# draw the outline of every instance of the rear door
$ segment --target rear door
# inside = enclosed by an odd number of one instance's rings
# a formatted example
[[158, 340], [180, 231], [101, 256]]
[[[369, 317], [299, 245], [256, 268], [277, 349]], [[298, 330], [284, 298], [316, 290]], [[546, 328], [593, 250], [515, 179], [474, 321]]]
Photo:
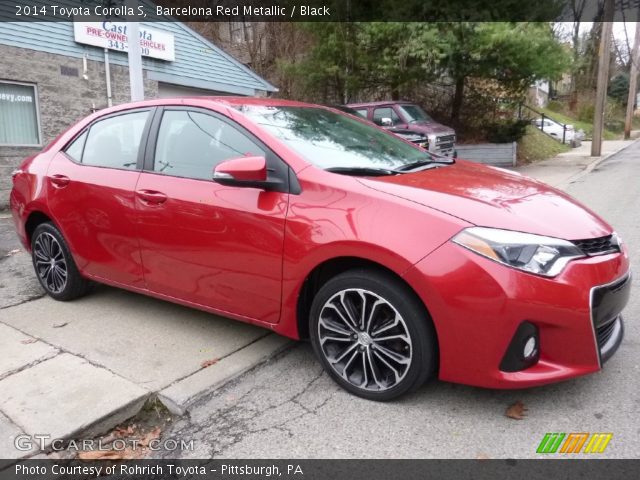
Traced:
[[49, 207], [70, 246], [76, 262], [83, 273], [114, 283], [129, 286], [144, 287], [139, 247], [137, 237], [134, 192], [141, 171], [143, 156], [141, 145], [150, 125], [151, 109], [147, 108], [120, 112], [97, 120], [73, 139], [50, 163], [47, 174], [50, 190], [48, 198]]
[[[185, 107], [166, 107], [157, 112], [149, 142], [145, 167], [136, 188], [136, 197], [141, 251], [147, 287], [154, 292], [241, 316], [274, 323], [278, 321], [280, 312], [285, 217], [288, 205], [288, 166], [257, 139], [229, 118], [208, 110]], [[224, 186], [212, 181], [214, 167], [221, 161], [247, 155], [265, 155], [270, 176], [279, 175], [285, 188], [280, 191], [271, 191], [250, 187]]]

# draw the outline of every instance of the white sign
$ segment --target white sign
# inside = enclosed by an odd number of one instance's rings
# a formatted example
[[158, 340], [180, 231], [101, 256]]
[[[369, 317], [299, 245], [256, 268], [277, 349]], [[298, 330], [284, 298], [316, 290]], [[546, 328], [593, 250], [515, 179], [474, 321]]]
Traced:
[[[128, 47], [127, 26], [127, 22], [117, 22], [106, 21], [102, 22], [74, 22], [74, 38], [76, 42], [114, 50], [128, 52]], [[175, 60], [174, 34], [169, 33], [153, 29], [140, 25], [140, 44], [142, 55], [155, 58], [171, 61]]]

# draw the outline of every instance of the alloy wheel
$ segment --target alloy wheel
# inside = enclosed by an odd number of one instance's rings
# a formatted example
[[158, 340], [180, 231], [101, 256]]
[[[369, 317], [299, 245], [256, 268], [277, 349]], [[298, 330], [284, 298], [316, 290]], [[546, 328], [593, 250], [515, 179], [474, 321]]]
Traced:
[[406, 375], [411, 365], [413, 346], [407, 325], [402, 317], [389, 301], [368, 290], [352, 288], [337, 292], [322, 307], [318, 324], [318, 340], [323, 354], [334, 371], [356, 388], [377, 392], [387, 390], [399, 384]]
[[53, 235], [47, 232], [42, 232], [35, 240], [33, 248], [34, 261], [37, 272], [43, 285], [50, 293], [59, 293], [63, 291], [67, 283], [68, 269], [61, 245]]

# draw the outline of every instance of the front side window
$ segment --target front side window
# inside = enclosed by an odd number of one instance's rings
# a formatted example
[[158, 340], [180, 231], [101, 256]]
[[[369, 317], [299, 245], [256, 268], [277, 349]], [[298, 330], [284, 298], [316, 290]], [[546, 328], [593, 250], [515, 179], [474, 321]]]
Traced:
[[382, 107], [380, 108], [376, 108], [374, 111], [373, 121], [378, 125], [383, 126], [384, 124], [383, 119], [390, 119], [393, 125], [400, 123], [400, 119], [392, 107]]
[[40, 141], [38, 121], [36, 91], [35, 86], [11, 83], [0, 82], [0, 144], [7, 145], [39, 145]]
[[257, 155], [265, 156], [265, 152], [243, 133], [229, 124], [211, 115], [204, 113], [192, 111], [178, 111], [170, 110], [164, 112], [159, 131], [154, 160], [154, 171], [163, 174], [196, 179], [211, 180], [215, 166], [225, 160], [246, 156]]
[[[128, 113], [112, 117], [99, 121], [91, 126], [83, 150], [81, 163], [88, 165], [121, 169], [135, 169], [137, 165], [137, 158], [143, 132], [149, 114], [148, 110], [142, 112]], [[75, 141], [66, 153], [73, 157], [69, 152], [75, 145]]]
[[346, 115], [318, 107], [296, 107], [243, 105], [240, 110], [252, 120], [264, 128], [272, 135], [286, 144], [309, 162], [322, 169], [343, 168], [376, 168], [397, 169], [417, 162], [433, 160], [431, 156], [424, 150], [406, 143], [394, 135]]

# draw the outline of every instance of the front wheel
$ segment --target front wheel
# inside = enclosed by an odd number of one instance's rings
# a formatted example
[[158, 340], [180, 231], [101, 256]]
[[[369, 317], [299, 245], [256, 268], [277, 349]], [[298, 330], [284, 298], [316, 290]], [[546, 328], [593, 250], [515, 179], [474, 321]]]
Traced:
[[35, 230], [32, 236], [32, 260], [38, 280], [49, 296], [57, 300], [71, 300], [85, 294], [89, 286], [89, 282], [81, 276], [66, 244], [59, 230], [51, 223], [46, 222], [39, 225]]
[[328, 281], [319, 291], [312, 304], [310, 322], [310, 334], [313, 347], [324, 368], [335, 381], [351, 393], [368, 399], [382, 401], [392, 399], [421, 386], [427, 379], [435, 374], [437, 362], [437, 341], [431, 320], [423, 305], [407, 287], [391, 275], [373, 270], [358, 269], [345, 272]]

